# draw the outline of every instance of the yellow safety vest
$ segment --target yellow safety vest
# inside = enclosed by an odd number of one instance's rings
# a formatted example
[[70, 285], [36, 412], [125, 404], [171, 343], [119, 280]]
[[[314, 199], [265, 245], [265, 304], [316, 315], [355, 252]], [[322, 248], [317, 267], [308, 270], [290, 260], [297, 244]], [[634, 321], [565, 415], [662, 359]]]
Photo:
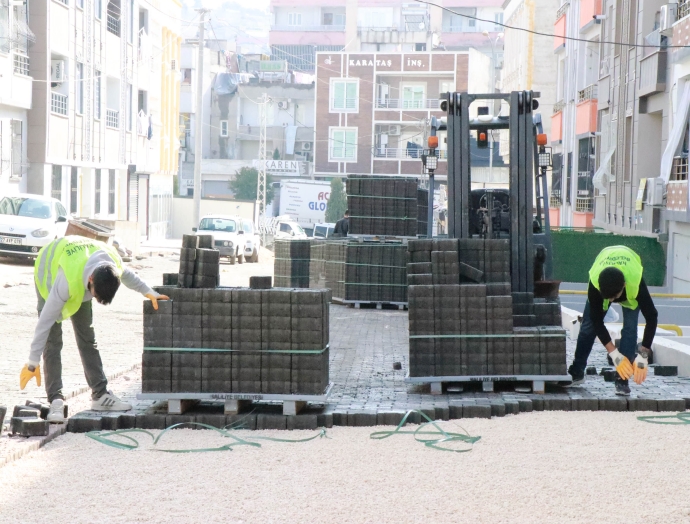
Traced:
[[[631, 309], [637, 309], [638, 303], [636, 299], [638, 295], [643, 272], [643, 268], [640, 257], [631, 249], [625, 246], [611, 246], [602, 250], [596, 259], [589, 273], [590, 280], [597, 290], [600, 290], [599, 281], [599, 276], [602, 271], [609, 267], [616, 267], [622, 271], [625, 281], [626, 301], [619, 304], [624, 307]], [[610, 301], [605, 298], [603, 305], [604, 310], [608, 310]]]
[[91, 255], [99, 251], [105, 251], [110, 257], [121, 276], [123, 270], [122, 262], [116, 250], [112, 247], [102, 242], [79, 236], [68, 236], [61, 239], [57, 239], [46, 245], [40, 250], [35, 263], [34, 275], [37, 288], [42, 298], [46, 301], [61, 267], [67, 280], [69, 289], [69, 298], [62, 310], [60, 321], [67, 319], [76, 313], [81, 306], [86, 289], [84, 282], [84, 268]]

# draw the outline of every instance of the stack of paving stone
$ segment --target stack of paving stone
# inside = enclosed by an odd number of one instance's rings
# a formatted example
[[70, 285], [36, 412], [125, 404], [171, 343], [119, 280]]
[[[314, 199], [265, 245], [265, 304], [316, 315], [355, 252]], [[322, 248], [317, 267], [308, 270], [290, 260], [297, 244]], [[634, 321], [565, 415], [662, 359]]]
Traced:
[[329, 241], [325, 251], [326, 289], [330, 289], [334, 299], [343, 300], [345, 296], [345, 264], [347, 248], [347, 243], [344, 241]]
[[[182, 246], [180, 253], [180, 263], [178, 276], [176, 282], [178, 286], [185, 288], [212, 288], [218, 286], [220, 282], [220, 252], [212, 248], [213, 240], [212, 235], [183, 235]], [[164, 278], [164, 284], [172, 286], [173, 278], [166, 274]]]
[[348, 208], [350, 212], [349, 227], [349, 235], [417, 236], [419, 227], [417, 223], [419, 215], [418, 204], [418, 180], [414, 179], [389, 177], [383, 178], [349, 175], [347, 181]]
[[410, 376], [430, 376], [517, 375], [565, 375], [565, 332], [560, 326], [560, 306], [558, 302], [535, 301], [532, 293], [511, 293], [509, 243], [503, 240], [463, 239], [411, 240], [408, 245], [409, 320], [410, 326]]
[[329, 290], [263, 289], [237, 288], [189, 289], [163, 286], [155, 290], [169, 296], [172, 300], [159, 302], [159, 310], [154, 310], [150, 302], [144, 302], [144, 349], [142, 361], [142, 392], [147, 393], [222, 393], [323, 394], [328, 384]]
[[310, 253], [309, 276], [309, 288], [314, 289], [322, 289], [326, 288], [326, 264], [327, 240], [313, 239], [311, 241]]
[[418, 229], [417, 234], [420, 236], [427, 236], [428, 216], [428, 196], [429, 194], [428, 189], [423, 189], [419, 188], [417, 192], [417, 197], [418, 221]]
[[274, 281], [275, 287], [298, 288], [308, 288], [310, 279], [309, 273], [310, 265], [310, 256], [311, 240], [287, 240], [287, 241], [275, 241]]
[[406, 264], [407, 248], [401, 244], [364, 242], [362, 243], [351, 243], [346, 246], [345, 277], [344, 300], [357, 302], [392, 303], [407, 303], [407, 269]]
[[[45, 419], [47, 415], [47, 409], [44, 414], [42, 408], [29, 405], [20, 406], [14, 406], [13, 415], [10, 420], [10, 431], [13, 435], [17, 435], [26, 437], [37, 436], [48, 436], [50, 423]], [[0, 432], [6, 409], [0, 405]], [[68, 416], [66, 408], [64, 416]]]

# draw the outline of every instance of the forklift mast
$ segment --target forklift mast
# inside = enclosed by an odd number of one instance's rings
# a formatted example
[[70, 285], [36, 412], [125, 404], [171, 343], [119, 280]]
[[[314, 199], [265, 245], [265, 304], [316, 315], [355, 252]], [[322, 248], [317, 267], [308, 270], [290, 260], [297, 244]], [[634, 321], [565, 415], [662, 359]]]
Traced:
[[[455, 92], [441, 94], [441, 108], [447, 116], [439, 122], [432, 120], [431, 134], [435, 135], [437, 130], [447, 129], [448, 169], [448, 237], [453, 238], [471, 238], [473, 233], [470, 227], [471, 191], [471, 173], [470, 132], [476, 130], [479, 142], [489, 130], [510, 129], [509, 149], [510, 155], [509, 170], [511, 273], [512, 292], [533, 292], [534, 284], [535, 243], [543, 245], [546, 251], [544, 274], [547, 279], [551, 279], [552, 267], [551, 243], [548, 205], [546, 171], [550, 163], [550, 154], [545, 149], [546, 137], [542, 133], [541, 115], [533, 112], [538, 108], [538, 94], [531, 91], [515, 91], [508, 93], [474, 94]], [[469, 110], [471, 104], [480, 100], [503, 100], [510, 106], [509, 116], [493, 116], [482, 110], [476, 118], [471, 118]]]

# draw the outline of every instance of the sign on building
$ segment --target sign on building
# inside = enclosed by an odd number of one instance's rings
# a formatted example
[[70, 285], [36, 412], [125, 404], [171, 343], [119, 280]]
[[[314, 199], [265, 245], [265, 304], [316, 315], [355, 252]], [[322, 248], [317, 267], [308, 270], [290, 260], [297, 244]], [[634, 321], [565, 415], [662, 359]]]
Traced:
[[[286, 177], [296, 177], [308, 175], [308, 163], [303, 161], [291, 160], [275, 160], [271, 159], [265, 161], [265, 167], [266, 173], [273, 176]], [[258, 160], [254, 160], [253, 165], [258, 169], [260, 165]]]
[[284, 60], [263, 60], [259, 62], [260, 70], [262, 72], [287, 72], [287, 62]]

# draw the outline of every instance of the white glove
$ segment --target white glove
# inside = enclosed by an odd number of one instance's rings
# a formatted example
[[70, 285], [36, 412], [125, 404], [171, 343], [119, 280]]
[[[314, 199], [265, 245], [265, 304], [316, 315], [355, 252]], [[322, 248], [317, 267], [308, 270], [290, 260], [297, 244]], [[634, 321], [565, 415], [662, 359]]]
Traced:
[[611, 359], [619, 375], [623, 380], [627, 380], [633, 376], [633, 368], [628, 358], [623, 355], [616, 349], [608, 354]]

